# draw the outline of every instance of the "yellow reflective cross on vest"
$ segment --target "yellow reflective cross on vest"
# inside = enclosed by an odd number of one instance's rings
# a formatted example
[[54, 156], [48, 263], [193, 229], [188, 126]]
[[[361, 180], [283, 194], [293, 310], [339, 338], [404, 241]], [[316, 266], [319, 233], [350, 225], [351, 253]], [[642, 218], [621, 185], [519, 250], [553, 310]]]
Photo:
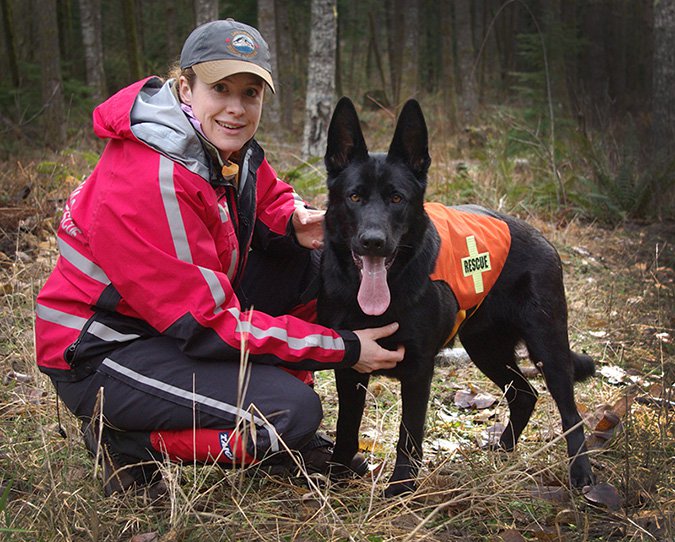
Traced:
[[466, 238], [466, 245], [470, 256], [461, 259], [462, 269], [464, 277], [472, 277], [476, 294], [484, 292], [484, 287], [482, 274], [491, 270], [490, 261], [490, 256], [489, 252], [478, 253], [475, 236], [471, 235]]

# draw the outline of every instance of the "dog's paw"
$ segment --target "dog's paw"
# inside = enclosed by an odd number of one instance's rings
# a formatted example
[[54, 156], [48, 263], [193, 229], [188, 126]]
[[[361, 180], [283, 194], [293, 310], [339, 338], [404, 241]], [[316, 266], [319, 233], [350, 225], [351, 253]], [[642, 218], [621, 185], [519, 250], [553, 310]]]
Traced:
[[329, 477], [334, 482], [340, 482], [350, 479], [359, 478], [365, 476], [370, 470], [368, 461], [362, 454], [357, 453], [352, 459], [349, 465], [336, 461], [329, 462]]
[[401, 496], [412, 493], [416, 490], [416, 483], [411, 480], [402, 480], [398, 481], [391, 481], [384, 491], [384, 498], [391, 498]]
[[[573, 488], [581, 489], [586, 486], [591, 486], [595, 485], [596, 481], [591, 469], [590, 463], [587, 458], [578, 458], [570, 465], [570, 483]], [[586, 461], [582, 461], [582, 459], [586, 459]]]

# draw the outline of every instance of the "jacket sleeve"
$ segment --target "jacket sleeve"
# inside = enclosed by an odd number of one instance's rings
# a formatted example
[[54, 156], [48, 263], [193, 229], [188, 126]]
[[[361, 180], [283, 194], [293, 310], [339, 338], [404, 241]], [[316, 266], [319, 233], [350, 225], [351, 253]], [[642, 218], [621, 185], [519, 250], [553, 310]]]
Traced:
[[291, 218], [297, 206], [301, 206], [305, 204], [291, 186], [279, 178], [274, 170], [265, 159], [257, 171], [257, 184], [256, 219], [253, 243], [253, 247], [286, 255], [290, 252], [307, 249], [298, 244], [294, 231]]
[[[119, 310], [138, 315], [160, 332], [176, 338], [186, 354], [195, 357], [217, 360], [238, 358], [244, 350], [253, 361], [313, 370], [350, 366], [359, 358], [360, 348], [358, 338], [350, 331], [336, 331], [289, 316], [274, 317], [255, 310], [242, 311], [222, 262], [230, 260], [222, 252], [223, 240], [214, 238], [214, 231], [220, 231], [209, 222], [218, 218], [208, 183], [168, 159], [147, 150], [143, 159], [119, 156], [105, 174], [108, 187], [97, 210], [90, 236], [91, 252], [123, 298]], [[280, 221], [289, 215], [287, 206], [282, 206]], [[284, 201], [291, 197], [284, 191]]]

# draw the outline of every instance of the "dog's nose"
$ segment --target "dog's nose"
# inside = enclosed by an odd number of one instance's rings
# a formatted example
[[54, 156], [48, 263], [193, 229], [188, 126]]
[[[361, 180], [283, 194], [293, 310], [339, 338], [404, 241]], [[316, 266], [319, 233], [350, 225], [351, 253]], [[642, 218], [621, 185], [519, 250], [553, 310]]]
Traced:
[[384, 233], [380, 231], [370, 230], [365, 232], [364, 232], [359, 235], [359, 240], [361, 247], [364, 251], [381, 251], [385, 246], [386, 239]]

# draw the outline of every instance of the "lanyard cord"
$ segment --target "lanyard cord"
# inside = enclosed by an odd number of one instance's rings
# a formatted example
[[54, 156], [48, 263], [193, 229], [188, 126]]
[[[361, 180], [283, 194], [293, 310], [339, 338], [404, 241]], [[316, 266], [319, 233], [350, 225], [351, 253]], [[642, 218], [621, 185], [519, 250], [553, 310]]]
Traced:
[[63, 427], [61, 419], [60, 406], [60, 398], [58, 392], [58, 382], [53, 383], [55, 387], [56, 401], [56, 409], [57, 415], [58, 431], [59, 435], [63, 438], [67, 438], [67, 435]]

